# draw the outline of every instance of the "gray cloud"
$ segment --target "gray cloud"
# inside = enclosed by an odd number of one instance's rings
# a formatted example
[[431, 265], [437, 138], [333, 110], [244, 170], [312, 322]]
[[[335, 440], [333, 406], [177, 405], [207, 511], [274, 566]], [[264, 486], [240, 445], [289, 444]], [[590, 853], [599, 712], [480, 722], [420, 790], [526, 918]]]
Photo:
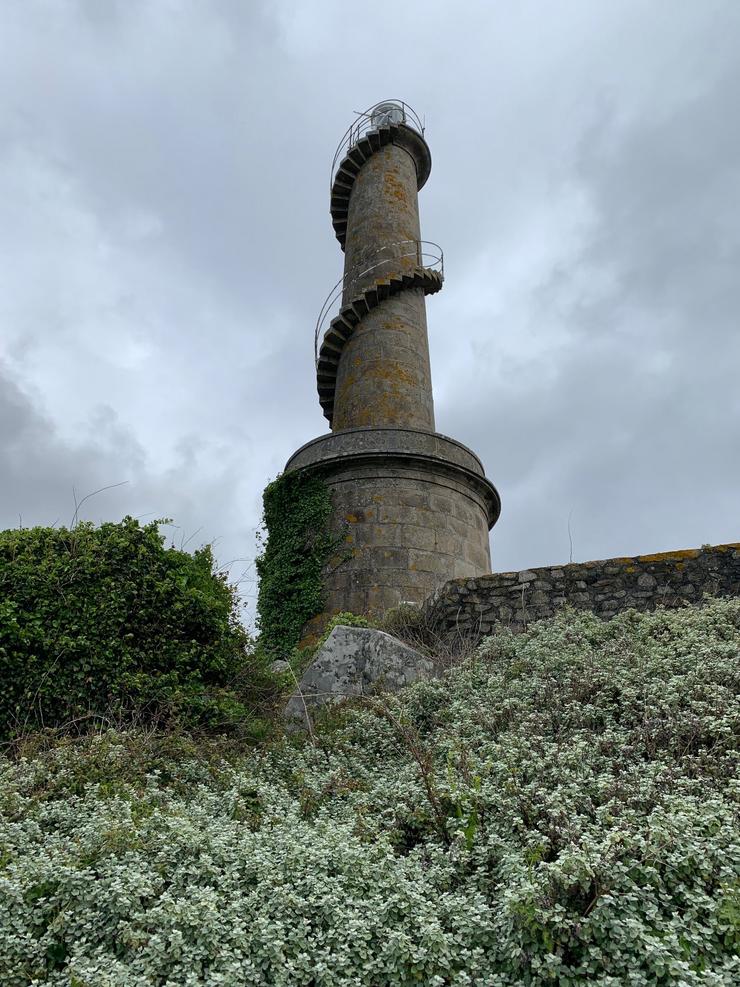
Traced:
[[576, 559], [737, 540], [740, 431], [738, 297], [740, 134], [732, 99], [740, 81], [740, 10], [732, 2], [677, 6], [671, 3], [377, 4], [369, 20], [357, 3], [82, 3], [47, 4], [30, 0], [0, 10], [0, 316], [3, 367], [0, 524], [45, 523], [71, 515], [71, 486], [83, 493], [125, 478], [128, 484], [88, 501], [90, 518], [170, 514], [195, 541], [216, 539], [221, 560], [252, 556], [261, 489], [298, 445], [325, 430], [311, 377], [313, 320], [324, 296], [341, 272], [341, 255], [328, 221], [328, 170], [335, 145], [356, 110], [388, 95], [406, 99], [426, 115], [435, 168], [421, 198], [423, 234], [446, 248], [447, 284], [428, 307], [439, 428], [476, 448], [502, 493], [505, 510], [492, 538], [496, 568], [514, 568], [567, 559], [569, 516]]

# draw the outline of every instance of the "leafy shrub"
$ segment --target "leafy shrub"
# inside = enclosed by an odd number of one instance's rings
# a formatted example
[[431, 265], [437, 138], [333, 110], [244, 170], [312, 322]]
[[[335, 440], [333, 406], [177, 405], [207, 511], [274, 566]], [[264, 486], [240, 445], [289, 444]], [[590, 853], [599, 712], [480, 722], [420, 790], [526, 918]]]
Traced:
[[338, 626], [344, 626], [362, 628], [370, 628], [375, 626], [373, 621], [369, 618], [363, 615], [359, 615], [349, 611], [342, 611], [330, 618], [323, 633], [319, 639], [313, 651], [317, 651], [326, 641], [333, 630]]
[[209, 546], [192, 554], [164, 547], [156, 522], [143, 526], [130, 517], [119, 523], [81, 524], [73, 529], [33, 528], [0, 532], [0, 738], [37, 726], [53, 726], [137, 708], [146, 710], [149, 717], [174, 717], [190, 725], [217, 726], [247, 717], [245, 703], [255, 685], [255, 670], [248, 663], [248, 638], [238, 621], [236, 599], [223, 574], [216, 572]]
[[740, 906], [737, 757], [740, 600], [724, 600], [701, 609], [622, 615], [606, 624], [587, 614], [564, 613], [516, 637], [502, 632], [442, 679], [421, 683], [395, 697], [375, 698], [346, 709], [344, 723], [313, 746], [293, 739], [232, 764], [160, 751], [138, 780], [125, 771], [134, 739], [110, 735], [37, 753], [17, 763], [0, 760], [0, 982], [9, 987], [112, 987], [215, 984], [395, 987], [414, 984], [496, 987], [559, 985], [696, 985], [726, 987], [737, 983]]

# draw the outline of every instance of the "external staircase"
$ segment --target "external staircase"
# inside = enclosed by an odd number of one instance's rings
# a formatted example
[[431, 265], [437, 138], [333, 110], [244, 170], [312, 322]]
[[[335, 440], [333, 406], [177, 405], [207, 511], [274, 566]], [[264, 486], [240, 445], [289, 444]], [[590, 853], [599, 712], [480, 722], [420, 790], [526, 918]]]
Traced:
[[[346, 303], [332, 319], [320, 342], [319, 337], [327, 309], [326, 302], [317, 327], [316, 352], [317, 382], [320, 403], [325, 417], [332, 424], [338, 367], [344, 347], [363, 318], [385, 300], [403, 291], [421, 289], [426, 296], [441, 290], [444, 278], [442, 251], [434, 244], [430, 244], [439, 252], [433, 256], [434, 266], [425, 266], [424, 241], [413, 241], [420, 263], [412, 267], [406, 262], [398, 273], [385, 273]], [[372, 126], [372, 108], [347, 131], [334, 157], [330, 190], [330, 210], [333, 228], [341, 247], [345, 249], [350, 199], [357, 175], [370, 157], [389, 144], [405, 147], [411, 152], [417, 166], [417, 185], [419, 189], [425, 184], [431, 169], [431, 158], [425, 143], [419, 140], [418, 132], [404, 122], [392, 122], [379, 126]], [[400, 104], [421, 130], [420, 122], [405, 104]], [[382, 266], [386, 272], [389, 263], [387, 259]]]
[[441, 289], [443, 282], [443, 272], [418, 265], [412, 270], [377, 280], [340, 309], [339, 313], [332, 319], [318, 350], [317, 367], [317, 379], [319, 399], [324, 414], [331, 424], [333, 418], [334, 400], [339, 362], [345, 345], [363, 318], [386, 299], [407, 290], [421, 289], [425, 295], [434, 294]]
[[[364, 164], [372, 155], [388, 144], [411, 148], [418, 152], [419, 145], [415, 131], [404, 123], [395, 123], [367, 130], [363, 135], [360, 129], [357, 134], [349, 133], [345, 140], [350, 142], [345, 155], [341, 159], [337, 168], [336, 161], [343, 147], [342, 143], [335, 159], [332, 175], [330, 198], [330, 209], [334, 231], [343, 251], [345, 247], [349, 205], [349, 201], [356, 177]], [[431, 168], [431, 157], [413, 155], [417, 163], [417, 188], [421, 189], [429, 176]]]

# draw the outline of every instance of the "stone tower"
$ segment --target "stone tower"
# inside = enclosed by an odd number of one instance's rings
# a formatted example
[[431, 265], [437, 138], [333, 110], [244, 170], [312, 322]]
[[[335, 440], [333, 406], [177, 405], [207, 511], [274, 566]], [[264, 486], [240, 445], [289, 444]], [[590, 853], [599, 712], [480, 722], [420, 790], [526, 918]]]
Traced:
[[438, 245], [421, 240], [417, 193], [430, 176], [431, 156], [419, 118], [405, 103], [385, 100], [357, 117], [342, 139], [332, 165], [330, 208], [333, 226], [344, 255], [344, 274], [321, 310], [316, 330], [316, 366], [319, 401], [333, 431], [302, 446], [286, 464], [286, 470], [320, 470], [331, 490], [336, 531], [345, 531], [348, 554], [327, 576], [327, 612], [379, 613], [404, 601], [419, 603], [450, 578], [481, 575], [490, 571], [488, 532], [498, 518], [501, 504], [496, 489], [486, 477], [480, 460], [465, 446], [436, 432], [424, 298], [442, 289], [444, 259]]

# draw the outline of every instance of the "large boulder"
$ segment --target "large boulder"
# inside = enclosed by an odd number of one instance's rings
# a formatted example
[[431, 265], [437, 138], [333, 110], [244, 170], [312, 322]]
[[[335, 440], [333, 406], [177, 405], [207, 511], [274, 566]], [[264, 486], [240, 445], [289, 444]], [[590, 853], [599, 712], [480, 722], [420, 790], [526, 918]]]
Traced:
[[301, 678], [298, 688], [291, 697], [285, 709], [285, 715], [288, 720], [308, 726], [308, 718], [323, 705], [382, 690], [396, 691], [418, 680], [430, 678], [435, 672], [434, 664], [418, 652], [385, 632], [373, 629], [339, 625], [334, 628]]

